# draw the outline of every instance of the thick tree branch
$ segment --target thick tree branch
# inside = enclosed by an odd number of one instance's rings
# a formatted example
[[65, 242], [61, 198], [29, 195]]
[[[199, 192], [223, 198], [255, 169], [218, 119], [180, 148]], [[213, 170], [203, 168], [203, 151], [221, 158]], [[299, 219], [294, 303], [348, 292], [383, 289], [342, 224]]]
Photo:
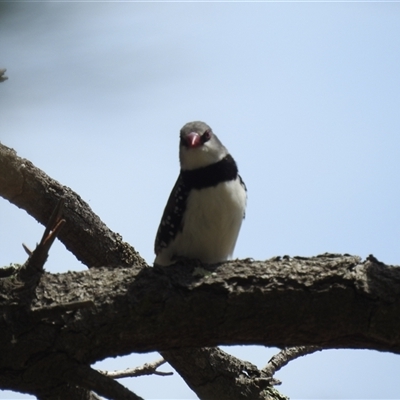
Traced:
[[[400, 311], [400, 269], [368, 261], [362, 263], [357, 257], [325, 255], [307, 259], [288, 259], [262, 262], [236, 261], [208, 268], [211, 274], [199, 278], [191, 265], [157, 268], [102, 268], [81, 272], [70, 272], [63, 274], [43, 274], [30, 307], [29, 315], [18, 315], [15, 305], [10, 304], [5, 296], [0, 304], [3, 317], [0, 321], [0, 366], [7, 358], [14, 363], [25, 363], [38, 351], [59, 350], [84, 363], [91, 363], [107, 357], [137, 352], [235, 344], [256, 344], [281, 347], [301, 345], [320, 345], [326, 348], [366, 348], [400, 353], [400, 322], [398, 318]], [[26, 349], [24, 343], [35, 339], [42, 329], [51, 326], [49, 340], [39, 348]], [[9, 344], [13, 336], [16, 343], [11, 348]], [[117, 332], [119, 341], [112, 340]], [[92, 340], [90, 333], [95, 334], [96, 341]]]
[[279, 393], [271, 387], [273, 380], [264, 374], [254, 365], [248, 362], [240, 360], [226, 353], [218, 348], [187, 348], [171, 351], [166, 351], [162, 352], [163, 357], [175, 368], [193, 391], [198, 395], [200, 399], [215, 400], [242, 400], [247, 399], [258, 400], [275, 399], [280, 398]]
[[123, 241], [121, 236], [111, 231], [79, 196], [69, 188], [52, 179], [42, 171], [34, 166], [30, 161], [18, 157], [14, 151], [0, 143], [0, 195], [12, 203], [25, 210], [38, 221], [44, 225], [47, 224], [49, 216], [55, 208], [60, 198], [64, 199], [65, 205], [63, 213], [66, 223], [59, 237], [66, 247], [82, 262], [89, 267], [95, 267], [103, 265], [114, 266], [118, 265], [125, 266], [136, 264], [144, 266], [145, 262], [133, 248]]

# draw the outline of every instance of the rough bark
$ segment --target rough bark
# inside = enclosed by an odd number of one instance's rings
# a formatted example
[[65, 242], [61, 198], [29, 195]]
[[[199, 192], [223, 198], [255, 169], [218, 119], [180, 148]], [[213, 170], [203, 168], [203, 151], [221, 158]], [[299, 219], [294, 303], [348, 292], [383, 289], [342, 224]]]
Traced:
[[[400, 353], [400, 322], [397, 317], [400, 312], [400, 269], [369, 261], [363, 263], [355, 256], [323, 255], [307, 259], [272, 260], [261, 262], [238, 260], [211, 267], [205, 267], [200, 276], [191, 264], [159, 268], [97, 268], [86, 271], [57, 274], [44, 273], [29, 303], [17, 304], [15, 292], [3, 292], [0, 301], [0, 342], [1, 364], [7, 359], [15, 366], [23, 365], [39, 351], [59, 350], [84, 363], [92, 363], [106, 357], [138, 352], [161, 351], [184, 347], [196, 347], [239, 344], [255, 344], [280, 347], [300, 345], [320, 345], [326, 348], [363, 348]], [[15, 274], [2, 279], [10, 282], [15, 279]], [[34, 341], [40, 342], [34, 348], [28, 345]], [[115, 335], [119, 337], [118, 341], [112, 340]], [[14, 346], [9, 345], [10, 341], [16, 341]], [[44, 334], [46, 341], [40, 341]]]
[[188, 384], [191, 389], [202, 399], [229, 400], [243, 400], [247, 399], [258, 400], [275, 399], [273, 400], [287, 399], [271, 386], [273, 379], [269, 375], [267, 376], [254, 365], [250, 363], [236, 358], [226, 353], [220, 349], [215, 348], [189, 348], [162, 352], [163, 357], [174, 367]]
[[[46, 224], [60, 197], [65, 198], [64, 225], [59, 236], [69, 250], [89, 266], [96, 266], [87, 271], [52, 274], [40, 271], [27, 282], [23, 281], [20, 267], [9, 267], [0, 271], [0, 388], [32, 393], [43, 399], [58, 398], [58, 392], [72, 399], [94, 398], [93, 391], [110, 397], [125, 390], [99, 377], [88, 365], [107, 357], [156, 350], [163, 353], [201, 398], [224, 399], [209, 393], [232, 393], [230, 399], [265, 399], [279, 396], [265, 390], [265, 377], [250, 364], [226, 356], [218, 349], [197, 349], [222, 344], [258, 344], [281, 347], [301, 345], [316, 345], [326, 348], [363, 348], [400, 353], [400, 269], [382, 264], [371, 256], [363, 262], [356, 256], [327, 254], [310, 258], [284, 257], [266, 261], [238, 260], [214, 266], [183, 265], [159, 268], [148, 268], [138, 254], [116, 234], [110, 231], [76, 194], [54, 181], [27, 161], [17, 157], [14, 151], [0, 144], [0, 194]], [[203, 368], [191, 368], [204, 362]], [[116, 398], [134, 398], [127, 394]], [[86, 242], [83, 247], [77, 237]]]
[[123, 241], [120, 235], [111, 231], [90, 208], [88, 204], [69, 188], [54, 180], [27, 160], [17, 156], [15, 151], [5, 146], [0, 143], [0, 195], [15, 205], [25, 210], [40, 223], [46, 225], [50, 216], [60, 199], [64, 199], [64, 218], [68, 221], [58, 237], [70, 251], [84, 264], [90, 268], [103, 265], [114, 266], [128, 266], [132, 264], [138, 264], [145, 265], [145, 262], [133, 248]]

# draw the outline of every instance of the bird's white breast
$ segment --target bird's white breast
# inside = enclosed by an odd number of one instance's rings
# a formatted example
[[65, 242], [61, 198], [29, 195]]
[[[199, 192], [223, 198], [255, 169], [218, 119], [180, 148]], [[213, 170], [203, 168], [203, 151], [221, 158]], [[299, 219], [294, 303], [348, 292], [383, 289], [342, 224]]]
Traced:
[[235, 180], [222, 182], [215, 186], [198, 190], [194, 189], [189, 194], [183, 221], [183, 229], [176, 237], [168, 248], [163, 249], [158, 258], [158, 263], [166, 265], [172, 263], [167, 260], [174, 256], [198, 259], [205, 263], [215, 263], [225, 261], [232, 255], [244, 215], [246, 204], [246, 192], [239, 177]]

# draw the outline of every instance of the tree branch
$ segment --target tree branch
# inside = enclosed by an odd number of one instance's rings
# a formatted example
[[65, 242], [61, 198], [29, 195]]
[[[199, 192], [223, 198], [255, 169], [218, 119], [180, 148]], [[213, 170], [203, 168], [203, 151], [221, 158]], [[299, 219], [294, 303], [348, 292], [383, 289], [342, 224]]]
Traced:
[[83, 263], [89, 267], [95, 267], [103, 265], [114, 266], [128, 266], [135, 264], [146, 265], [146, 263], [132, 247], [123, 241], [121, 236], [111, 231], [79, 196], [69, 188], [52, 179], [42, 171], [34, 166], [30, 161], [18, 157], [15, 151], [0, 143], [0, 195], [17, 206], [25, 210], [39, 222], [46, 226], [49, 217], [56, 206], [61, 197], [65, 200], [65, 205], [63, 213], [66, 223], [59, 237], [66, 247]]
[[143, 400], [142, 398], [130, 391], [118, 382], [91, 368], [85, 366], [81, 366], [68, 372], [70, 372], [67, 376], [68, 381], [75, 382], [79, 387], [83, 387], [111, 400]]
[[279, 353], [275, 355], [270, 359], [268, 363], [262, 370], [263, 373], [268, 376], [273, 377], [274, 374], [284, 366], [288, 364], [291, 361], [295, 359], [305, 355], [314, 353], [314, 352], [323, 350], [323, 348], [319, 346], [299, 346], [295, 347], [290, 347], [282, 349]]
[[140, 367], [133, 368], [129, 368], [124, 370], [112, 371], [98, 371], [102, 374], [111, 378], [116, 379], [131, 377], [136, 377], [146, 375], [170, 376], [174, 373], [172, 372], [167, 372], [157, 371], [158, 367], [166, 363], [167, 360], [161, 359], [151, 363], [147, 363]]
[[[57, 339], [57, 345], [75, 359], [91, 363], [110, 356], [122, 355], [127, 353], [234, 344], [256, 344], [281, 347], [301, 345], [319, 345], [325, 348], [366, 348], [400, 353], [400, 322], [397, 317], [400, 312], [400, 269], [368, 261], [361, 263], [357, 257], [325, 255], [302, 260], [292, 259], [262, 262], [234, 261], [218, 266], [206, 267], [212, 274], [199, 278], [191, 265], [157, 268], [122, 268], [118, 269], [102, 268], [81, 272], [70, 272], [56, 275], [44, 273], [30, 305], [30, 317], [20, 321], [24, 339], [34, 340], [42, 319], [53, 326], [52, 333]], [[0, 352], [4, 359], [16, 357], [20, 343], [10, 348], [8, 335], [15, 331], [15, 307], [4, 299], [0, 304], [0, 310], [11, 317], [0, 320]], [[85, 332], [95, 332], [96, 342], [92, 341]], [[51, 350], [52, 343], [48, 343], [38, 351]], [[36, 349], [32, 348], [27, 354], [23, 348], [25, 356], [36, 354]], [[112, 340], [117, 333], [120, 340]], [[74, 332], [72, 338], [68, 332]]]
[[165, 351], [161, 353], [166, 360], [173, 366], [182, 377], [191, 389], [198, 395], [200, 399], [215, 400], [241, 400], [248, 399], [257, 400], [276, 399], [278, 392], [271, 387], [272, 379], [262, 374], [255, 365], [238, 359], [218, 348], [187, 348], [170, 351]]

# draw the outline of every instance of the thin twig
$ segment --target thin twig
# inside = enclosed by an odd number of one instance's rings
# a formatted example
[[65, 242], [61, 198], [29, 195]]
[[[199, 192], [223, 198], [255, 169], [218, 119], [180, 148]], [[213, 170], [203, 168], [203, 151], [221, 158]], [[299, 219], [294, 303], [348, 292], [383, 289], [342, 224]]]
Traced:
[[71, 371], [69, 376], [78, 386], [83, 387], [111, 400], [142, 400], [144, 399], [129, 390], [118, 382], [87, 366], [82, 366]]
[[261, 371], [268, 376], [272, 376], [280, 369], [291, 361], [299, 357], [319, 351], [323, 349], [322, 347], [318, 346], [298, 346], [294, 347], [289, 347], [285, 348], [271, 358], [266, 366]]
[[48, 222], [40, 243], [42, 245], [49, 249], [57, 236], [58, 233], [65, 221], [61, 218], [63, 213], [64, 205], [64, 199], [60, 198], [55, 208], [52, 213]]
[[40, 242], [36, 247], [34, 251], [31, 251], [27, 246], [23, 244], [24, 249], [28, 253], [29, 257], [18, 273], [22, 281], [27, 281], [39, 273], [43, 272], [43, 266], [47, 259], [49, 250], [55, 239], [66, 221], [61, 218], [63, 210], [64, 200], [60, 199], [51, 216], [43, 234]]
[[166, 363], [166, 360], [161, 359], [151, 363], [147, 363], [140, 367], [133, 368], [129, 368], [124, 370], [110, 371], [98, 371], [102, 374], [111, 378], [116, 379], [130, 377], [136, 377], [145, 375], [149, 375], [168, 376], [173, 375], [173, 372], [167, 372], [157, 371], [158, 367]]

